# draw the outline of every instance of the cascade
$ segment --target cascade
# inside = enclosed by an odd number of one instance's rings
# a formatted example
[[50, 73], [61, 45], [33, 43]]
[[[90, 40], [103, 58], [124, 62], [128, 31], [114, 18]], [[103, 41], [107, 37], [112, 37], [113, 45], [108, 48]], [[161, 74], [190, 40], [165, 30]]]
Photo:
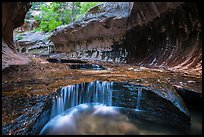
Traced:
[[140, 108], [140, 100], [142, 92], [142, 89], [140, 88], [138, 88], [138, 94], [136, 107], [136, 111], [141, 111]]
[[60, 89], [58, 94], [53, 97], [52, 102], [52, 106], [50, 119], [62, 112], [63, 112], [69, 108], [71, 108], [78, 105], [86, 103], [101, 103], [105, 105], [110, 106], [112, 105], [112, 91], [111, 87], [112, 83], [110, 82], [104, 81], [106, 82], [94, 81], [96, 82], [85, 83], [70, 85], [64, 87]]

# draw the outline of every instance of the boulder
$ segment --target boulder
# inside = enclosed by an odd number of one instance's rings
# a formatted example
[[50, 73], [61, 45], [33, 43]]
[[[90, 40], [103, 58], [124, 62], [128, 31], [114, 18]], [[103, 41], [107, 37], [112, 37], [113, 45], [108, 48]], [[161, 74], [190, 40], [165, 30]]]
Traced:
[[[22, 52], [37, 54], [49, 54], [53, 48], [54, 45], [53, 44], [49, 39], [49, 38], [52, 33], [46, 33], [39, 31], [40, 32], [27, 31], [27, 32], [17, 34], [19, 33], [16, 33], [15, 36], [15, 40], [14, 40], [19, 51]], [[20, 37], [22, 39], [17, 39]]]

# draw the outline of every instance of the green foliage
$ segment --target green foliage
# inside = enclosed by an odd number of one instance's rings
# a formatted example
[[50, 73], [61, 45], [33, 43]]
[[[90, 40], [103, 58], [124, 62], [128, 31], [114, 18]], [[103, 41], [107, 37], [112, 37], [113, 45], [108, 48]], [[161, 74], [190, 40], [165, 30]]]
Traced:
[[36, 16], [34, 16], [34, 19], [39, 21], [40, 23], [40, 24], [39, 28], [35, 28], [34, 32], [35, 31], [37, 31], [41, 30], [45, 32], [49, 32], [54, 30], [57, 27], [61, 25], [70, 24], [68, 23], [72, 22], [81, 17], [91, 8], [97, 4], [99, 4], [99, 2], [33, 2], [34, 6], [31, 7], [36, 10], [40, 9], [41, 12], [40, 15]]
[[24, 36], [20, 35], [18, 37], [17, 35], [17, 40], [20, 40], [24, 38], [22, 37]]
[[82, 7], [81, 9], [80, 7], [80, 12], [81, 14], [85, 14], [88, 10], [98, 4], [100, 3], [98, 2], [85, 2]]
[[62, 24], [62, 22], [59, 18], [60, 15], [58, 11], [57, 11], [60, 5], [60, 4], [56, 2], [53, 2], [49, 4], [45, 3], [44, 2], [41, 6], [41, 12], [40, 16], [35, 16], [34, 18], [39, 21], [40, 21], [40, 30], [44, 31], [45, 32], [52, 31], [58, 26]]
[[85, 3], [81, 3], [79, 13], [75, 16], [75, 20], [81, 17], [87, 13], [89, 9], [90, 9], [98, 4], [102, 3], [100, 2], [83, 2]]

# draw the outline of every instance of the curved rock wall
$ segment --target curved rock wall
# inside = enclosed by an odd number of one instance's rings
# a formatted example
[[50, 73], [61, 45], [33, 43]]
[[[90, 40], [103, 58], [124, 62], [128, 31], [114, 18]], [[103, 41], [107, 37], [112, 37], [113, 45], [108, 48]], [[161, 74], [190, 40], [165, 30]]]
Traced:
[[128, 53], [127, 60], [128, 63], [132, 63], [137, 65], [162, 67], [177, 71], [182, 71], [186, 73], [190, 73], [194, 75], [201, 75], [202, 68], [201, 63], [202, 65], [202, 33], [201, 29], [202, 25], [201, 20], [201, 10], [199, 4], [193, 3], [156, 3], [149, 2], [145, 3], [135, 3], [131, 12], [128, 23], [128, 30], [126, 40], [126, 49]]
[[185, 72], [186, 73], [200, 76], [202, 69], [202, 42], [201, 35], [202, 37], [201, 25], [202, 27], [201, 18], [201, 3], [167, 2], [130, 2], [132, 3], [124, 2], [108, 3], [102, 4], [93, 8], [81, 19], [66, 26], [59, 27], [51, 38], [55, 46], [57, 52], [64, 53], [69, 57], [87, 59], [110, 61], [146, 66], [161, 67], [172, 70]]
[[127, 2], [107, 2], [109, 3], [104, 3], [94, 7], [94, 8], [90, 9], [84, 17], [66, 26], [62, 26], [57, 29], [52, 36], [51, 39], [55, 46], [57, 52], [62, 53], [66, 52], [66, 54], [70, 57], [76, 58], [91, 59], [109, 61], [113, 61], [120, 62], [124, 61], [126, 54], [125, 50], [121, 49], [119, 45], [122, 45], [126, 33], [126, 29], [127, 23], [126, 25], [127, 18], [130, 12], [131, 3]]
[[2, 5], [2, 69], [9, 66], [9, 65], [18, 64], [24, 64], [29, 62], [29, 60], [27, 56], [23, 55], [20, 54], [15, 51], [15, 46], [13, 40], [13, 30], [18, 27], [22, 25], [23, 25], [25, 16], [27, 12], [31, 6], [31, 3], [29, 2], [3, 2]]

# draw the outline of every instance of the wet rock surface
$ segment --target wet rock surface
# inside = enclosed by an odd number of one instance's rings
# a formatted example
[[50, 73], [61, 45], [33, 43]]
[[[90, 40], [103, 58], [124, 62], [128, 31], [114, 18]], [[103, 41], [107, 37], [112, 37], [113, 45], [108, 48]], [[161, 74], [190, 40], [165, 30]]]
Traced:
[[[46, 107], [48, 99], [47, 96], [31, 96], [21, 93], [17, 93], [19, 94], [15, 94], [15, 96], [3, 96], [4, 101], [2, 104], [3, 108], [1, 109], [6, 113], [3, 113], [2, 117], [3, 117], [10, 120], [10, 122], [8, 123], [3, 123], [5, 122], [1, 123], [6, 126], [2, 127], [2, 132], [3, 134], [12, 135], [26, 135], [32, 131], [32, 128], [35, 122], [39, 119], [39, 115], [43, 112]], [[11, 112], [8, 111], [10, 110]]]
[[176, 93], [170, 89], [166, 88], [166, 92], [162, 91], [163, 97], [160, 91], [155, 91], [155, 89], [151, 87], [132, 84], [125, 82], [111, 82], [103, 81], [105, 82], [97, 81], [93, 81], [95, 82], [77, 84], [66, 86], [58, 90], [55, 96], [53, 96], [52, 104], [51, 117], [52, 118], [57, 115], [66, 110], [75, 106], [85, 103], [100, 103], [109, 106], [114, 106], [128, 108], [133, 109], [136, 111], [143, 111], [147, 113], [156, 119], [163, 118], [168, 119], [169, 123], [185, 124], [188, 125], [190, 121], [189, 113], [182, 100], [178, 97]]
[[[165, 89], [165, 87], [172, 88], [175, 83], [178, 85], [183, 86], [194, 91], [198, 93], [202, 93], [202, 80], [201, 78], [185, 74], [159, 69], [141, 67], [137, 67], [132, 65], [120, 64], [116, 64], [105, 62], [88, 62], [100, 65], [108, 69], [99, 71], [93, 70], [74, 70], [69, 67], [66, 63], [51, 63], [47, 61], [45, 57], [33, 57], [31, 63], [25, 65], [19, 66], [14, 65], [10, 67], [4, 69], [2, 73], [2, 124], [3, 134], [35, 134], [34, 129], [37, 131], [36, 127], [32, 130], [32, 128], [35, 122], [42, 115], [45, 101], [46, 103], [48, 98], [49, 99], [48, 95], [55, 92], [59, 88], [67, 85], [78, 84], [85, 82], [91, 82], [96, 80], [107, 81], [128, 82], [134, 84], [138, 84], [151, 87], [160, 96], [170, 99], [171, 95], [166, 97], [164, 96], [169, 94], [168, 90]], [[13, 105], [12, 102], [16, 102], [17, 105]], [[25, 114], [21, 113], [27, 110]], [[195, 81], [190, 83], [187, 81]], [[24, 125], [25, 122], [29, 123]], [[16, 121], [15, 124], [12, 122]], [[32, 98], [37, 97], [34, 99]]]
[[[202, 111], [202, 106], [203, 108], [202, 101], [202, 95], [201, 93], [197, 93], [189, 89], [183, 88], [185, 87], [177, 86], [175, 84], [175, 88], [177, 92], [182, 98], [188, 107], [189, 108], [193, 110]], [[199, 104], [201, 105], [198, 105]]]
[[[201, 72], [202, 68], [201, 63], [202, 51], [201, 37], [202, 33], [201, 29], [200, 8], [199, 4], [191, 3], [161, 3], [157, 2], [137, 3], [127, 3], [111, 3], [97, 6], [90, 10], [84, 18], [67, 26], [60, 26], [51, 38], [56, 47], [56, 51], [64, 53], [50, 55], [49, 57], [59, 58], [60, 62], [54, 63], [49, 62], [46, 57], [40, 56], [30, 56], [30, 59], [18, 53], [14, 53], [12, 43], [13, 29], [22, 24], [23, 16], [28, 9], [25, 3], [18, 3], [20, 10], [23, 14], [13, 18], [17, 24], [7, 24], [8, 12], [3, 12], [2, 21], [3, 36], [2, 43], [3, 50], [2, 57], [2, 134], [6, 135], [10, 134], [15, 135], [21, 134], [26, 135], [39, 133], [40, 129], [48, 122], [50, 115], [51, 98], [55, 95], [57, 90], [65, 86], [70, 85], [96, 81], [123, 82], [149, 87], [154, 94], [146, 97], [150, 98], [161, 98], [164, 100], [160, 104], [146, 100], [144, 104], [150, 108], [144, 107], [150, 112], [154, 112], [155, 106], [160, 113], [163, 110], [174, 112], [169, 118], [175, 117], [174, 113], [179, 113], [179, 120], [189, 121], [189, 117], [188, 108], [195, 108], [201, 106], [202, 96], [202, 76]], [[89, 70], [71, 69], [71, 66], [65, 61], [73, 61], [73, 59], [77, 60], [81, 59], [89, 64], [96, 64], [108, 69], [98, 71], [96, 70]], [[10, 6], [3, 5], [3, 11]], [[171, 101], [171, 108], [165, 106]], [[79, 60], [76, 64], [83, 65]], [[125, 93], [126, 88], [120, 87]], [[17, 5], [11, 3], [11, 8]], [[124, 37], [128, 28], [126, 39]], [[129, 22], [127, 17], [130, 12]], [[9, 10], [18, 13], [17, 10]], [[180, 98], [175, 100], [174, 96]], [[25, 64], [20, 66], [16, 64]], [[22, 17], [21, 21], [17, 20]], [[200, 134], [201, 130], [197, 130]], [[130, 107], [132, 102], [130, 101]]]

